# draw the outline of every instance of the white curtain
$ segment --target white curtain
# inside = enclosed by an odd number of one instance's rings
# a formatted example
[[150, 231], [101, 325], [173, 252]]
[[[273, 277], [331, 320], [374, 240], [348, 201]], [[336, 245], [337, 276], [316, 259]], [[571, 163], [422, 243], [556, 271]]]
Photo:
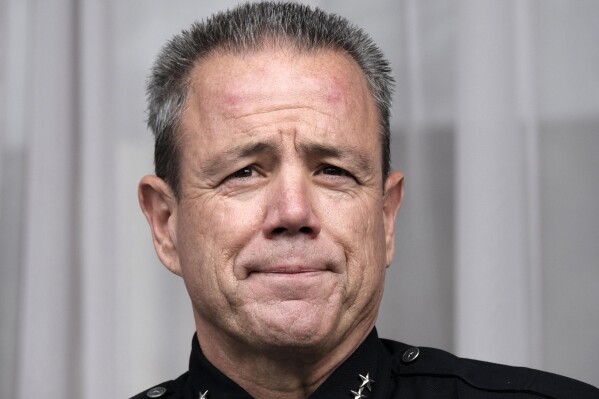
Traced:
[[[546, 369], [599, 385], [599, 139], [599, 3], [592, 0], [475, 0], [445, 1], [423, 0], [324, 0], [308, 2], [347, 17], [369, 31], [391, 59], [397, 80], [393, 125], [393, 165], [407, 174], [406, 200], [398, 222], [398, 255], [387, 276], [386, 291], [378, 325], [380, 335], [419, 345], [436, 346], [465, 356]], [[144, 81], [153, 58], [166, 39], [187, 25], [237, 1], [0, 0], [0, 385], [2, 398], [125, 398], [155, 383], [178, 376], [185, 370], [194, 323], [183, 284], [160, 265], [154, 254], [148, 229], [137, 205], [136, 185], [141, 175], [152, 172], [152, 139], [144, 124]]]

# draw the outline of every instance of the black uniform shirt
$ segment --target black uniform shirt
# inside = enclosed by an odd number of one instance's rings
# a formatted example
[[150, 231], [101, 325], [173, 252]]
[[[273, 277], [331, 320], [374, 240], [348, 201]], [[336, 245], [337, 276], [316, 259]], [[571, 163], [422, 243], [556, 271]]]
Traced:
[[[358, 349], [311, 395], [309, 399], [427, 399], [431, 398], [458, 399], [599, 399], [599, 389], [572, 379], [532, 369], [507, 366], [460, 358], [438, 349], [413, 347], [397, 342], [378, 338], [374, 329]], [[194, 335], [188, 372], [175, 380], [169, 381], [136, 395], [132, 399], [152, 398], [173, 399], [253, 399], [246, 391], [214, 367], [203, 355], [197, 337]]]

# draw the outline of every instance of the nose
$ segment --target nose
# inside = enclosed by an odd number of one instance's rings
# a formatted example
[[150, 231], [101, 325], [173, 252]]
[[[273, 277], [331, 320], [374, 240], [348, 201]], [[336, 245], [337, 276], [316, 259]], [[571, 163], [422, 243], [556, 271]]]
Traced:
[[301, 174], [281, 174], [274, 181], [268, 193], [267, 204], [267, 210], [263, 228], [264, 234], [267, 238], [273, 239], [284, 237], [300, 235], [310, 238], [314, 238], [320, 233], [321, 227], [320, 220], [314, 212], [312, 193], [306, 177], [301, 176]]

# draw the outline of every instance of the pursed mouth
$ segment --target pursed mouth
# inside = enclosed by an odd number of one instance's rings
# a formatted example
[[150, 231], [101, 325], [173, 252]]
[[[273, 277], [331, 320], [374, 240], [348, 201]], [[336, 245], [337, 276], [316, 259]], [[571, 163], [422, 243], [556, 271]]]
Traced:
[[314, 247], [308, 247], [299, 243], [292, 245], [283, 241], [274, 248], [262, 248], [258, 247], [243, 251], [235, 258], [233, 269], [238, 280], [243, 280], [253, 275], [290, 276], [304, 276], [316, 275], [320, 273], [332, 273], [336, 274], [343, 273], [345, 269], [344, 264], [345, 258], [342, 252], [333, 247], [324, 249]]
[[324, 272], [329, 271], [326, 267], [321, 268], [307, 267], [287, 266], [282, 267], [268, 268], [257, 268], [248, 270], [248, 276], [254, 274], [262, 274], [285, 275], [308, 274], [312, 274]]

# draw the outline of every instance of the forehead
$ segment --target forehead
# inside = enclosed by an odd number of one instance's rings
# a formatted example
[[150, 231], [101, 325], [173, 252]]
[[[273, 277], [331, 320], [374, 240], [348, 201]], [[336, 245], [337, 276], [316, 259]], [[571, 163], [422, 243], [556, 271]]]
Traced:
[[314, 137], [354, 141], [361, 146], [367, 143], [380, 143], [378, 111], [364, 75], [357, 63], [348, 55], [339, 51], [325, 49], [303, 52], [290, 48], [266, 48], [258, 51], [236, 52], [216, 51], [199, 61], [191, 73], [187, 102], [182, 119], [183, 141], [203, 142], [203, 148], [213, 148], [220, 143], [225, 147], [233, 136], [243, 139], [266, 130], [270, 124], [280, 131], [288, 128], [295, 131], [302, 126]]
[[[197, 62], [192, 72], [190, 82], [190, 94], [200, 96], [207, 100], [217, 98], [224, 100], [227, 105], [234, 106], [246, 99], [257, 100], [262, 96], [267, 100], [276, 101], [272, 94], [283, 93], [289, 95], [318, 94], [333, 102], [341, 99], [361, 101], [367, 99], [372, 100], [364, 74], [353, 58], [344, 52], [327, 49], [319, 49], [303, 51], [290, 47], [276, 48], [266, 47], [260, 50], [231, 52], [224, 50], [217, 50]], [[297, 91], [299, 87], [297, 83], [301, 83], [302, 90]]]

